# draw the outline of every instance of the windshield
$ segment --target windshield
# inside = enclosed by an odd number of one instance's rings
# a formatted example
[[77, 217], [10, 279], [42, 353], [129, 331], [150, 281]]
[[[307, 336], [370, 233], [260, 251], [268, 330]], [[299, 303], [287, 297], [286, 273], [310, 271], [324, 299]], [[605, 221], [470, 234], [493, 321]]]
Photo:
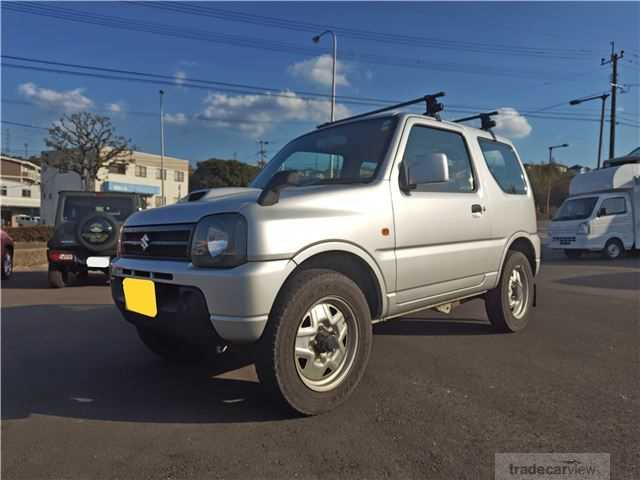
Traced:
[[630, 152], [627, 156], [640, 156], [640, 147], [637, 148]]
[[100, 195], [91, 195], [89, 196], [69, 196], [65, 200], [63, 215], [62, 221], [68, 222], [77, 222], [81, 219], [91, 214], [98, 213], [104, 213], [110, 215], [119, 221], [123, 221], [134, 212], [135, 207], [135, 203], [131, 197]]
[[397, 122], [396, 117], [385, 117], [350, 123], [320, 130], [298, 138], [286, 145], [270, 162], [252, 183], [252, 187], [263, 189], [274, 174], [280, 171], [288, 171], [296, 173], [294, 186], [325, 184], [350, 183], [365, 183], [373, 180], [384, 158]]
[[597, 201], [598, 197], [581, 197], [583, 198], [568, 199], [564, 202], [553, 220], [555, 221], [576, 220], [581, 220], [590, 217]]

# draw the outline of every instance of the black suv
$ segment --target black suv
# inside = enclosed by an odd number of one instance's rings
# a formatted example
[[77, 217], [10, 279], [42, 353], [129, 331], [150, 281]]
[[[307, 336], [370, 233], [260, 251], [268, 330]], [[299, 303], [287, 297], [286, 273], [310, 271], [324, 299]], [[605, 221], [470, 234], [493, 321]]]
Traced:
[[144, 207], [144, 199], [137, 194], [130, 193], [65, 191], [59, 193], [54, 235], [48, 242], [49, 282], [51, 287], [62, 288], [74, 279], [84, 279], [90, 271], [101, 271], [108, 275], [111, 258], [115, 257], [120, 228], [128, 216]]

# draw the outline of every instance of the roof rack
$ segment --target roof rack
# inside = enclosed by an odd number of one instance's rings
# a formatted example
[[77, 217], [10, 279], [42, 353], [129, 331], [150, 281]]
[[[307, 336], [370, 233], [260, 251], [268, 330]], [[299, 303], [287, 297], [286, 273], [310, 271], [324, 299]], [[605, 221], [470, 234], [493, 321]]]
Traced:
[[345, 122], [392, 110], [394, 110], [415, 104], [425, 102], [426, 108], [425, 115], [430, 116], [440, 121], [439, 111], [440, 113], [444, 108], [443, 104], [437, 101], [438, 98], [445, 96], [445, 92], [437, 92], [439, 93], [427, 95], [411, 100], [360, 114], [334, 121], [335, 122], [328, 122], [320, 125], [316, 128], [320, 128]]
[[499, 111], [491, 111], [493, 112], [482, 113], [475, 115], [454, 120], [455, 123], [459, 123], [466, 122], [472, 120], [481, 119], [481, 129], [487, 131], [491, 131], [491, 128], [495, 127], [496, 123], [491, 117], [499, 114]]

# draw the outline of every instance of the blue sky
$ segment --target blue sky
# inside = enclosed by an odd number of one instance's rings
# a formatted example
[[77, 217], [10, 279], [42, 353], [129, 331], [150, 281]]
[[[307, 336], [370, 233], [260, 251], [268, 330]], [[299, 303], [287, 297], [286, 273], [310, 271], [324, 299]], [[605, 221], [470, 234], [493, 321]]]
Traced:
[[[179, 4], [178, 11], [167, 9], [167, 4], [75, 3], [39, 3], [36, 7], [13, 3], [2, 11], [2, 55], [163, 75], [166, 85], [2, 67], [2, 120], [34, 126], [46, 126], [63, 114], [87, 109], [110, 116], [119, 133], [131, 138], [139, 150], [159, 153], [158, 89], [165, 89], [166, 153], [195, 162], [216, 156], [256, 163], [257, 139], [268, 139], [270, 156], [290, 139], [328, 118], [328, 98], [307, 95], [329, 93], [331, 39], [326, 37], [314, 45], [308, 23], [340, 30], [338, 38], [338, 97], [338, 114], [356, 113], [377, 107], [359, 104], [361, 98], [403, 100], [444, 89], [445, 118], [458, 118], [475, 109], [505, 108], [500, 131], [514, 140], [525, 162], [546, 161], [548, 145], [568, 142], [571, 148], [555, 151], [558, 162], [595, 166], [598, 124], [599, 101], [570, 107], [568, 100], [609, 90], [610, 66], [600, 66], [600, 58], [609, 56], [611, 40], [626, 53], [620, 64], [620, 83], [629, 86], [618, 98], [619, 120], [616, 153], [623, 154], [639, 146], [640, 4], [636, 3], [218, 3]], [[11, 151], [22, 153], [26, 142], [31, 153], [44, 149], [43, 130], [2, 123], [2, 142], [9, 136]], [[254, 89], [215, 86], [199, 79], [273, 89], [269, 95], [256, 95]], [[67, 71], [77, 69], [4, 58], [2, 62]], [[96, 20], [102, 25], [68, 21], [69, 17]], [[104, 26], [105, 22], [128, 26], [124, 29]], [[608, 152], [608, 128], [606, 124], [604, 152]]]

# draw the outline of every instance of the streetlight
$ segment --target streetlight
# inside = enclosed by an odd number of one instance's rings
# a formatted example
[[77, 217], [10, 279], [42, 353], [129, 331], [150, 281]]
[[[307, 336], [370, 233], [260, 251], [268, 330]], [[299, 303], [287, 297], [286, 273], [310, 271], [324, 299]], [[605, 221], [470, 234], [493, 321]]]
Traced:
[[[546, 213], [549, 218], [550, 210], [550, 202], [552, 182], [552, 172], [550, 168], [548, 172], [547, 171], [548, 177], [547, 191], [546, 206]], [[569, 147], [569, 144], [565, 143], [563, 144], [554, 145], [548, 147], [549, 151], [549, 165], [551, 165], [553, 160], [552, 153], [553, 150], [559, 148], [564, 148]]]
[[161, 205], [164, 206], [165, 204], [165, 181], [164, 158], [165, 153], [164, 132], [164, 124], [163, 103], [164, 91], [159, 89], [160, 101], [160, 118], [161, 140], [161, 159], [160, 166], [161, 188]]
[[559, 148], [564, 148], [569, 147], [569, 144], [564, 143], [566, 144], [561, 144], [550, 146], [548, 147], [549, 153], [549, 164], [551, 164], [553, 160], [552, 153], [553, 150]]
[[326, 34], [330, 34], [332, 37], [333, 54], [332, 75], [332, 85], [331, 108], [331, 122], [335, 122], [335, 107], [336, 85], [336, 78], [337, 56], [337, 43], [336, 34], [331, 30], [326, 30], [320, 34], [313, 37], [312, 39], [314, 43], [319, 43], [320, 39]]
[[575, 106], [588, 101], [599, 99], [602, 101], [600, 121], [600, 126], [598, 147], [597, 162], [597, 169], [600, 169], [601, 161], [603, 136], [604, 120], [605, 107], [606, 101], [610, 94], [606, 94], [597, 95], [580, 99], [576, 99], [569, 102], [570, 106]]

